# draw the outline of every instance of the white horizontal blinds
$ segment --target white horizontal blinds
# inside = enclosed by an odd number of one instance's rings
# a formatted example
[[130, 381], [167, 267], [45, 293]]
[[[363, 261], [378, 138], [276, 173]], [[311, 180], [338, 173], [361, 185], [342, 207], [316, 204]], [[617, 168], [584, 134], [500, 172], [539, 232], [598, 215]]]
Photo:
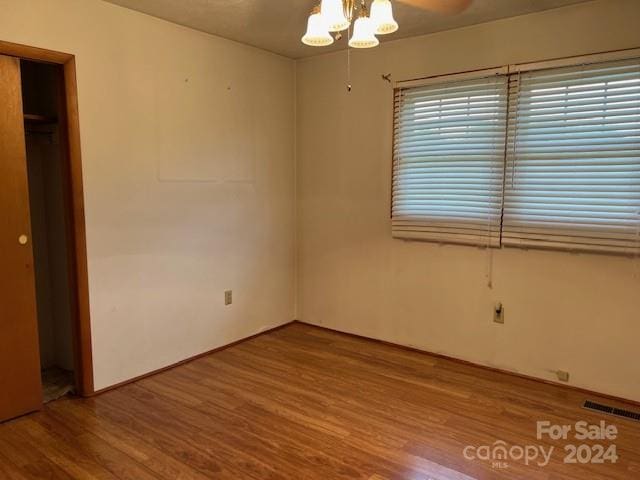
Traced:
[[460, 243], [498, 246], [500, 239], [500, 225], [503, 179], [504, 145], [506, 133], [507, 79], [504, 75], [485, 78], [397, 89], [395, 99], [392, 217], [393, 237]]
[[574, 67], [550, 69], [512, 75], [510, 79], [509, 119], [503, 229], [502, 244], [627, 253], [636, 253], [640, 242], [640, 60], [627, 60]]

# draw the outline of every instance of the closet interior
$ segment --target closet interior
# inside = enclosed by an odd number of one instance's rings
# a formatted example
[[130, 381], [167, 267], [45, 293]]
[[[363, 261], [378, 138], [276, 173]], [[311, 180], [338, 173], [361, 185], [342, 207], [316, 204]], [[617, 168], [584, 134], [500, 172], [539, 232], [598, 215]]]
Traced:
[[69, 198], [65, 198], [68, 192], [64, 144], [65, 136], [61, 134], [60, 127], [64, 113], [63, 96], [63, 76], [62, 67], [57, 65], [21, 60], [22, 93], [32, 235], [40, 359], [44, 402], [60, 397], [74, 390], [74, 355], [72, 321], [74, 301], [73, 297], [70, 240]]

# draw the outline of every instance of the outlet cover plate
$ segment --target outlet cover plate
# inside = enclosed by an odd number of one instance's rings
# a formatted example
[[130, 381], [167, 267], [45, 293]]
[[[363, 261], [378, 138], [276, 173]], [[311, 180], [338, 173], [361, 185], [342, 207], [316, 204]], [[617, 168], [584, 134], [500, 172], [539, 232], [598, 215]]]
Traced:
[[493, 319], [494, 323], [502, 324], [506, 323], [504, 321], [504, 308], [501, 303], [499, 303], [495, 305], [494, 310], [494, 315]]

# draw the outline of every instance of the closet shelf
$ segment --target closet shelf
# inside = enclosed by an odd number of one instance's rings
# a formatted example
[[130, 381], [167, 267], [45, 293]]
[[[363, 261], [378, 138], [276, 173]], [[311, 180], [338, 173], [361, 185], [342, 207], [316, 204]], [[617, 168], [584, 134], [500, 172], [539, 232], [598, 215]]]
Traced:
[[24, 113], [24, 119], [25, 123], [44, 124], [50, 124], [57, 123], [57, 117], [51, 116], [47, 116], [34, 114], [30, 114]]

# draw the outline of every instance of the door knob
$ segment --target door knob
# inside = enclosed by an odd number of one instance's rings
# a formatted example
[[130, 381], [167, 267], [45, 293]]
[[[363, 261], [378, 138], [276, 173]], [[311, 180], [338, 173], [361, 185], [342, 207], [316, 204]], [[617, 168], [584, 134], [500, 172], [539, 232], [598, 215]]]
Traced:
[[27, 235], [23, 235], [25, 234], [18, 236], [18, 241], [20, 245], [25, 245], [28, 243], [28, 239]]

